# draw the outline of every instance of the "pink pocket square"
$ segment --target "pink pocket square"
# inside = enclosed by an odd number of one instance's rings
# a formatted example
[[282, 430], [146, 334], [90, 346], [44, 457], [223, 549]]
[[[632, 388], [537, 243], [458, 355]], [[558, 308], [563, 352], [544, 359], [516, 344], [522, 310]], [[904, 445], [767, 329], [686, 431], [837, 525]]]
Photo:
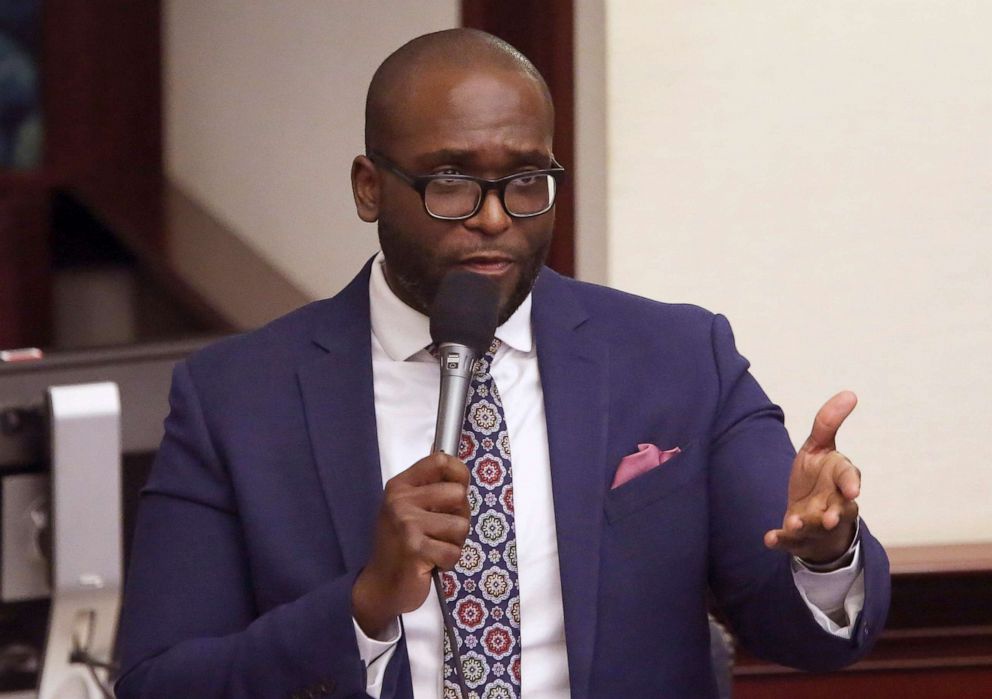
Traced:
[[679, 447], [664, 451], [659, 450], [654, 444], [638, 444], [638, 451], [623, 458], [618, 467], [610, 489], [614, 489], [664, 463], [681, 452]]

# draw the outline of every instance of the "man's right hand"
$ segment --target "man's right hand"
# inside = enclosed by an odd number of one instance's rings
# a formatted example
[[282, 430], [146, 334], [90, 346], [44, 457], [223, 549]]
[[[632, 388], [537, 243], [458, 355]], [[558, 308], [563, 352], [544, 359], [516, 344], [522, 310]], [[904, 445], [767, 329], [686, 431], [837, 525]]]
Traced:
[[438, 452], [421, 460], [386, 483], [383, 502], [377, 518], [372, 558], [357, 578], [352, 590], [352, 604], [354, 617], [365, 633], [372, 638], [381, 637], [394, 618], [421, 606], [429, 594], [432, 569], [450, 570], [458, 562], [470, 525], [470, 511], [467, 495], [470, 477], [466, 465], [455, 457]]

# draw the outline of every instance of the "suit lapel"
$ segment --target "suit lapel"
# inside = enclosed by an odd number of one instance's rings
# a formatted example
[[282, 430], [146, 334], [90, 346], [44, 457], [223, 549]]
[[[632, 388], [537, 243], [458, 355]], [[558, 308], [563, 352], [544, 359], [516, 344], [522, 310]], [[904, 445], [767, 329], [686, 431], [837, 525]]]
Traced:
[[604, 468], [607, 433], [608, 403], [607, 346], [592, 337], [592, 331], [585, 323], [587, 315], [562, 278], [545, 268], [534, 288], [533, 322], [547, 419], [551, 469], [571, 692], [573, 699], [584, 699], [588, 693], [596, 629], [601, 528], [603, 524]]
[[347, 569], [354, 570], [365, 564], [371, 552], [375, 518], [382, 498], [382, 484], [376, 425], [371, 357], [368, 289], [369, 263], [357, 277], [322, 309], [314, 340], [327, 354], [299, 368], [298, 374], [311, 444], [318, 472]]

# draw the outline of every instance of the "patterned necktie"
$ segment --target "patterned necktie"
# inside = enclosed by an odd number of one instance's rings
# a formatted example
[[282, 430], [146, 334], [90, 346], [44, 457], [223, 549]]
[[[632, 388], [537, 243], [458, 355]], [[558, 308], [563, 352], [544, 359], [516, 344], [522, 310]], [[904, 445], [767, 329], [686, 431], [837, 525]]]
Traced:
[[[489, 369], [501, 341], [494, 339], [487, 354], [477, 363], [468, 396], [468, 407], [459, 445], [459, 457], [470, 469], [469, 501], [471, 508], [471, 527], [455, 570], [443, 573], [443, 593], [455, 624], [465, 681], [470, 691], [469, 699], [517, 699], [520, 695], [520, 611], [509, 438], [501, 398]], [[444, 664], [444, 699], [459, 699], [460, 693], [454, 671], [454, 661], [445, 635]]]

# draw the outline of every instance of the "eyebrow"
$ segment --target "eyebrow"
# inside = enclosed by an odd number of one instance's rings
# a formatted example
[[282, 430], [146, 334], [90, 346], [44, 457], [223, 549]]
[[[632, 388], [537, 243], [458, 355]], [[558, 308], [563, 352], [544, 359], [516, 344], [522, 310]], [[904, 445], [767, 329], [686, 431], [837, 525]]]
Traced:
[[[427, 168], [441, 164], [449, 163], [456, 164], [473, 164], [477, 159], [477, 152], [470, 150], [445, 148], [420, 155], [413, 160], [418, 167]], [[526, 149], [522, 150], [511, 150], [511, 166], [535, 164], [550, 166], [553, 157], [551, 153], [538, 149]]]

